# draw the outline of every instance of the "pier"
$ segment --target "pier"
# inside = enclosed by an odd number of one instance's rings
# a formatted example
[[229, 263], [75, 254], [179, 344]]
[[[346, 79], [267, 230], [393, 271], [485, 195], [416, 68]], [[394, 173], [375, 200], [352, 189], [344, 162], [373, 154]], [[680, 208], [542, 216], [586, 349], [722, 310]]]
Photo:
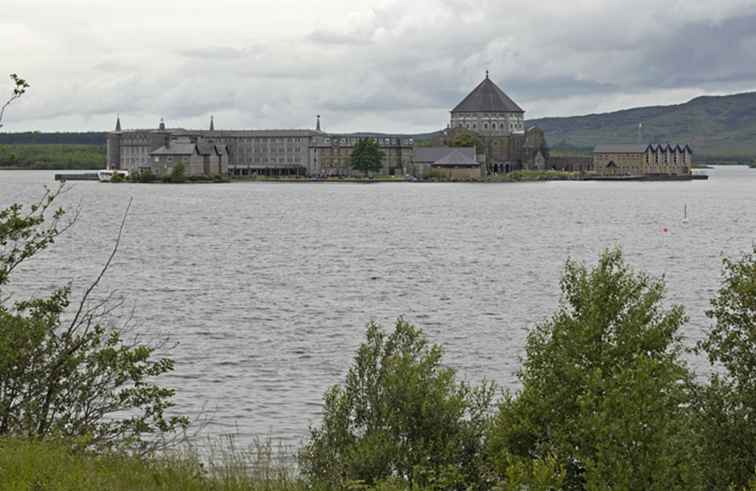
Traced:
[[57, 181], [65, 182], [66, 181], [98, 181], [98, 175], [95, 171], [95, 173], [79, 173], [59, 174], [55, 174], [54, 178], [56, 182]]

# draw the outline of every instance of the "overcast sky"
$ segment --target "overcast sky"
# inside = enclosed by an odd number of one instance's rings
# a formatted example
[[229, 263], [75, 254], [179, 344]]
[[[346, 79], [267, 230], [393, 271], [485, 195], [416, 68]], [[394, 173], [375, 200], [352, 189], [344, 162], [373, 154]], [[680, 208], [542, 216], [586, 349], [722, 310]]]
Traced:
[[361, 131], [412, 132], [436, 130], [446, 125], [449, 110], [483, 79], [485, 71], [526, 111], [526, 118], [583, 114], [646, 105], [681, 103], [700, 94], [720, 94], [756, 90], [756, 0], [544, 0], [537, 2], [496, 0], [235, 0], [122, 0], [0, 0], [0, 73], [18, 72], [33, 84], [28, 94], [7, 112], [4, 130], [110, 130], [118, 112], [125, 127], [154, 127], [162, 115], [170, 127], [204, 128], [214, 113], [217, 129], [312, 128], [318, 113], [327, 131]]

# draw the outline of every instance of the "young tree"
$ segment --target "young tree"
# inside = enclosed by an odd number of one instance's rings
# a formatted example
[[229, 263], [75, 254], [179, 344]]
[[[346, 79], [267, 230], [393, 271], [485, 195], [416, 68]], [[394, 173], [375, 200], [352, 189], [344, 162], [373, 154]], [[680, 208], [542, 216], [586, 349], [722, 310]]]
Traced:
[[[116, 243], [101, 273], [84, 293], [81, 303], [70, 306], [70, 287], [58, 289], [50, 297], [19, 301], [12, 306], [0, 301], [0, 434], [33, 438], [61, 437], [77, 439], [80, 444], [95, 448], [117, 448], [146, 452], [161, 444], [167, 436], [186, 427], [188, 422], [185, 418], [168, 416], [166, 412], [172, 405], [173, 390], [154, 384], [155, 378], [173, 369], [173, 362], [167, 358], [153, 359], [154, 346], [127, 343], [118, 329], [107, 326], [108, 317], [114, 307], [111, 299], [94, 302], [89, 297], [107, 270], [116, 252], [126, 218], [125, 214]], [[21, 264], [52, 244], [70, 223], [63, 223], [64, 211], [53, 207], [59, 191], [46, 194], [42, 200], [27, 209], [17, 204], [0, 211], [0, 299], [12, 272]]]
[[525, 361], [520, 374], [523, 389], [514, 397], [508, 397], [501, 405], [489, 438], [490, 459], [497, 474], [505, 480], [511, 462], [548, 462], [553, 458], [566, 471], [564, 488], [572, 489], [652, 489], [684, 487], [695, 480], [689, 441], [686, 386], [691, 376], [680, 358], [681, 347], [678, 331], [685, 321], [683, 310], [678, 305], [666, 310], [663, 306], [664, 283], [633, 271], [625, 264], [620, 250], [604, 251], [593, 270], [572, 260], [567, 263], [562, 280], [562, 303], [552, 319], [536, 327], [528, 336]]
[[381, 171], [383, 167], [382, 162], [386, 154], [381, 150], [380, 146], [376, 140], [371, 138], [359, 139], [355, 146], [351, 155], [351, 164], [353, 169], [364, 172], [367, 177], [371, 171], [376, 173]]
[[178, 183], [186, 181], [186, 167], [183, 161], [176, 162], [171, 171], [170, 177], [170, 181]]
[[723, 284], [712, 302], [712, 309], [706, 313], [714, 322], [705, 339], [699, 345], [699, 349], [706, 353], [712, 365], [724, 371], [712, 376], [708, 385], [700, 387], [697, 402], [699, 413], [699, 428], [704, 459], [702, 468], [706, 477], [706, 484], [710, 489], [745, 488], [754, 477], [756, 466], [756, 250], [737, 261], [725, 259]]
[[340, 489], [353, 481], [360, 481], [371, 485], [389, 478], [396, 479], [405, 486], [434, 486], [445, 489], [467, 489], [483, 479], [480, 464], [481, 447], [493, 390], [489, 384], [474, 388], [456, 381], [454, 370], [441, 366], [442, 349], [438, 346], [429, 344], [422, 332], [403, 320], [398, 320], [392, 334], [387, 334], [374, 324], [368, 326], [366, 342], [359, 347], [353, 366], [349, 369], [344, 386], [333, 386], [325, 395], [325, 405], [322, 426], [311, 429], [310, 437], [300, 456], [302, 472], [314, 482]]
[[23, 95], [30, 86], [28, 82], [14, 73], [9, 75], [12, 83], [12, 93], [9, 99], [0, 106], [0, 129], [3, 125], [3, 119], [6, 109]]
[[464, 130], [460, 129], [453, 140], [450, 142], [449, 146], [454, 147], [468, 147], [475, 146], [479, 153], [485, 149], [480, 138], [475, 134], [468, 130]]

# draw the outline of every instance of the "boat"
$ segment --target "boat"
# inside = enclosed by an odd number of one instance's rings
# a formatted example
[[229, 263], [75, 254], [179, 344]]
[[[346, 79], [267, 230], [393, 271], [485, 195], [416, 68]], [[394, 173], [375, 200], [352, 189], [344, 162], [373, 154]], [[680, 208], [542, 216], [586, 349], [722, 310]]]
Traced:
[[112, 181], [112, 180], [115, 175], [119, 175], [124, 178], [128, 178], [128, 171], [122, 170], [118, 170], [104, 169], [106, 170], [101, 170], [97, 172], [97, 177], [100, 182], [108, 182]]

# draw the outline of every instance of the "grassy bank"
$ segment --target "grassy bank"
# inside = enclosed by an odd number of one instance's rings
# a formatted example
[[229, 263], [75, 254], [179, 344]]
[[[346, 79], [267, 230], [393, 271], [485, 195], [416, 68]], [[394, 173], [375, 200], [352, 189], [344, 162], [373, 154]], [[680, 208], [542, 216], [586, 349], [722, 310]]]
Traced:
[[37, 144], [0, 144], [0, 169], [6, 168], [40, 170], [88, 170], [101, 169], [105, 167], [106, 154], [105, 147], [101, 145]]
[[487, 182], [534, 182], [543, 181], [566, 180], [579, 180], [579, 174], [575, 172], [560, 171], [554, 170], [520, 170], [509, 173], [490, 176], [484, 180]]
[[305, 490], [304, 484], [293, 477], [292, 466], [275, 462], [275, 454], [269, 445], [262, 445], [245, 451], [237, 450], [229, 445], [213, 447], [208, 458], [203, 463], [195, 452], [189, 449], [147, 459], [114, 454], [94, 454], [75, 451], [63, 443], [31, 441], [12, 439], [0, 439], [0, 490], [36, 489], [41, 490], [80, 490], [99, 489], [106, 490], [183, 490], [263, 490]]
[[[34, 441], [0, 437], [0, 490], [45, 490], [68, 491], [95, 490], [124, 491], [290, 491], [324, 491], [328, 488], [306, 482], [298, 477], [292, 456], [286, 455], [282, 449], [276, 450], [270, 441], [259, 442], [247, 449], [236, 448], [231, 440], [216, 441], [205, 447], [202, 459], [193, 448], [176, 450], [158, 457], [143, 458], [114, 454], [97, 454], [78, 451], [63, 442]], [[387, 481], [375, 486], [367, 486], [359, 482], [354, 482], [346, 489], [355, 490], [398, 491], [407, 488]], [[424, 491], [422, 487], [413, 487], [418, 491]]]

